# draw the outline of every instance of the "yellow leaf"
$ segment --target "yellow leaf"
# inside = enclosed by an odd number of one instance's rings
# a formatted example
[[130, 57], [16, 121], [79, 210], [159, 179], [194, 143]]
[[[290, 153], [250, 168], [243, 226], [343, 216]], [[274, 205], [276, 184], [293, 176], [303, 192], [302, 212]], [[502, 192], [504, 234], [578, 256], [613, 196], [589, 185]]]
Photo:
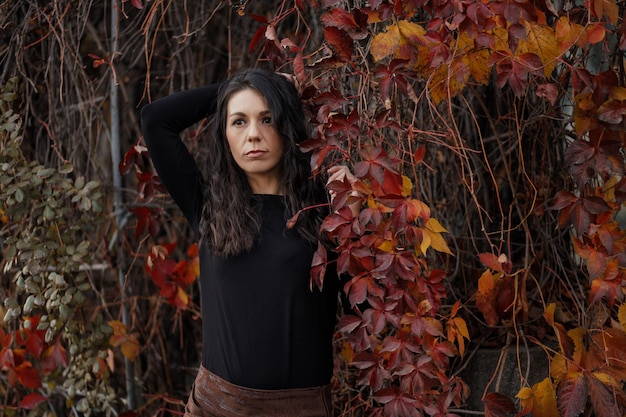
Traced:
[[525, 387], [521, 389], [516, 396], [516, 398], [518, 398], [523, 401], [523, 400], [527, 400], [533, 397], [533, 393], [532, 389], [528, 387]]
[[425, 29], [419, 25], [415, 23], [406, 20], [402, 20], [398, 22], [398, 26], [400, 34], [408, 40], [411, 44], [416, 45], [423, 45], [427, 43], [423, 37], [426, 33]]
[[456, 317], [452, 320], [458, 332], [456, 339], [459, 349], [460, 356], [464, 356], [465, 350], [465, 339], [470, 340], [468, 331], [467, 326], [464, 320], [460, 317]]
[[539, 57], [544, 65], [544, 73], [548, 78], [555, 68], [560, 53], [557, 46], [557, 41], [554, 29], [549, 26], [537, 24], [529, 21], [524, 21], [524, 25], [527, 33], [526, 39], [521, 39], [517, 51], [518, 56], [524, 53], [534, 53]]
[[520, 403], [522, 407], [524, 415], [531, 413], [533, 411], [534, 395], [533, 390], [528, 387], [524, 387], [517, 393], [516, 397], [520, 399]]
[[619, 322], [622, 326], [625, 332], [626, 330], [626, 304], [621, 304], [618, 310], [618, 318]]
[[462, 91], [465, 86], [465, 83], [458, 80], [457, 76], [459, 72], [466, 74], [465, 79], [470, 74], [462, 70], [456, 66], [463, 64], [458, 61], [453, 61], [448, 65], [441, 65], [435, 69], [428, 83], [428, 90], [434, 103], [438, 104], [450, 97], [450, 98], [454, 97]]
[[346, 363], [351, 363], [354, 357], [354, 353], [353, 349], [351, 345], [347, 340], [343, 344], [342, 349], [341, 347], [340, 357], [343, 358]]
[[177, 289], [177, 297], [181, 304], [185, 306], [188, 305], [189, 301], [188, 295], [187, 294], [184, 290], [184, 289], [179, 286]]
[[447, 244], [443, 238], [440, 233], [432, 231], [428, 229], [424, 229], [429, 236], [431, 241], [431, 246], [434, 250], [451, 255], [453, 255]]
[[553, 357], [550, 366], [550, 376], [557, 382], [561, 380], [568, 372], [568, 367], [567, 362], [565, 358], [562, 354], [558, 354]]
[[430, 235], [425, 231], [422, 236], [422, 239], [420, 245], [420, 250], [423, 255], [426, 255], [427, 251], [427, 249], [431, 246], [431, 242]]
[[421, 75], [425, 79], [429, 79], [433, 72], [433, 68], [429, 65], [430, 61], [430, 50], [428, 46], [417, 46], [415, 51], [416, 55], [411, 62], [413, 63], [413, 71], [417, 74]]
[[606, 385], [609, 386], [619, 389], [622, 389], [621, 384], [617, 381], [610, 375], [606, 373], [602, 372], [593, 372], [593, 375], [599, 380]]
[[393, 242], [389, 240], [384, 240], [380, 245], [379, 244], [377, 248], [384, 252], [391, 253], [395, 252], [394, 251], [394, 244]]
[[395, 53], [400, 45], [400, 32], [397, 25], [389, 25], [384, 33], [380, 33], [375, 36], [371, 43], [370, 52], [375, 62], [377, 62]]
[[550, 303], [546, 308], [543, 314], [543, 316], [550, 325], [553, 326], [554, 324], [554, 316], [556, 307], [556, 303]]
[[429, 218], [425, 226], [427, 229], [433, 232], [440, 233], [445, 233], [448, 231], [434, 218]]
[[585, 331], [585, 329], [581, 327], [577, 327], [577, 328], [569, 330], [567, 334], [573, 341], [575, 347], [573, 357], [575, 364], [579, 365], [582, 363], [583, 355], [586, 349], [584, 343], [583, 338]]
[[495, 51], [510, 51], [508, 39], [509, 39], [508, 30], [505, 28], [498, 26], [494, 28], [493, 33], [495, 42], [494, 43], [495, 45], [493, 49]]
[[[474, 39], [470, 38], [466, 32], [462, 32], [459, 36], [453, 48], [455, 51], [455, 55], [459, 55], [461, 57], [461, 61], [469, 71], [469, 75], [477, 82], [481, 84], [485, 84], [489, 81], [492, 69], [488, 62], [489, 58], [489, 51], [485, 48], [476, 49]], [[464, 82], [465, 85], [469, 79], [466, 75]]]
[[533, 393], [533, 415], [536, 417], [559, 417], [556, 399], [556, 393], [554, 387], [550, 378], [545, 378], [544, 380], [534, 385], [532, 389]]
[[402, 177], [402, 194], [405, 198], [411, 195], [413, 187], [413, 184], [410, 178], [404, 175]]

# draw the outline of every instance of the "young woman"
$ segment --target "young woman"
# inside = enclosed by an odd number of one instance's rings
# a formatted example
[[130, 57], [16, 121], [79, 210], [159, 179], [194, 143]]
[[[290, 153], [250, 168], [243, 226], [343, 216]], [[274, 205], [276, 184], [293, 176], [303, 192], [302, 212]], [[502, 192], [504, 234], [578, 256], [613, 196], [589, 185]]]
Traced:
[[[311, 259], [318, 245], [320, 224], [328, 209], [310, 209], [301, 213], [293, 230], [286, 227], [286, 221], [301, 209], [329, 201], [323, 182], [312, 178], [308, 156], [302, 153], [297, 145], [308, 137], [306, 120], [296, 88], [285, 76], [264, 70], [252, 69], [239, 73], [224, 83], [174, 94], [147, 105], [142, 109], [142, 129], [153, 163], [163, 183], [198, 235], [200, 242], [200, 277], [203, 339], [202, 362], [186, 407], [185, 416], [331, 416], [332, 408], [329, 384], [333, 369], [332, 337], [336, 319], [338, 279], [329, 267], [323, 291], [310, 288]], [[211, 134], [206, 139], [207, 155], [199, 166], [180, 138], [180, 132], [206, 117], [211, 120]], [[332, 170], [330, 179], [340, 179], [345, 173]]]

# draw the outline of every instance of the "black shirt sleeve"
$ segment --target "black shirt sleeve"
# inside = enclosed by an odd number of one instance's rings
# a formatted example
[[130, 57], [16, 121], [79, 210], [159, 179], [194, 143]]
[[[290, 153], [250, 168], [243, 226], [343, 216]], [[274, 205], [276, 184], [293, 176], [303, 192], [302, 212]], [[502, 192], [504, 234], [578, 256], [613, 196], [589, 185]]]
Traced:
[[203, 200], [202, 183], [202, 176], [194, 159], [179, 136], [181, 132], [211, 114], [215, 112], [219, 84], [188, 90], [167, 96], [144, 106], [141, 111], [141, 126], [145, 142], [156, 170], [163, 184], [190, 223], [194, 230], [198, 232]]

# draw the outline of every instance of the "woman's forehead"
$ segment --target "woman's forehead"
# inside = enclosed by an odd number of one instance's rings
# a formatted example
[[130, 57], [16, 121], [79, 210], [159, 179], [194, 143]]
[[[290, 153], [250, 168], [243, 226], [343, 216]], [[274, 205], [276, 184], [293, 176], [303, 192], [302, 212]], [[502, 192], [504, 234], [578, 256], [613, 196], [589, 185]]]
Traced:
[[251, 88], [245, 88], [247, 89], [240, 90], [232, 94], [228, 100], [227, 105], [227, 114], [229, 115], [235, 113], [242, 113], [255, 112], [253, 113], [270, 112], [266, 101], [263, 95], [259, 92]]

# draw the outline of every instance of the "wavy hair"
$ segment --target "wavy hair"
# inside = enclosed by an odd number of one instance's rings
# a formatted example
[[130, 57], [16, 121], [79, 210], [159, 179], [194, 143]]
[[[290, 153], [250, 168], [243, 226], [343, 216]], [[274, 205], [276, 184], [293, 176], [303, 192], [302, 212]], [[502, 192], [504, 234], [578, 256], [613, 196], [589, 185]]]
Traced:
[[[218, 95], [216, 111], [211, 122], [210, 136], [207, 152], [204, 176], [205, 180], [203, 209], [200, 224], [202, 243], [208, 245], [208, 249], [217, 255], [228, 257], [244, 253], [252, 248], [260, 233], [260, 208], [255, 205], [252, 191], [244, 172], [234, 160], [226, 138], [226, 115], [228, 103], [233, 94], [246, 89], [254, 89], [264, 97], [272, 118], [272, 124], [282, 141], [284, 152], [280, 163], [282, 176], [280, 185], [286, 208], [285, 219], [289, 219], [300, 210], [325, 202], [326, 194], [322, 179], [311, 176], [310, 155], [303, 153], [298, 145], [309, 136], [307, 123], [300, 98], [294, 85], [285, 76], [261, 69], [249, 69], [238, 73], [221, 85]], [[319, 207], [302, 211], [294, 227], [304, 239], [316, 245], [320, 237], [320, 224], [325, 213]]]

